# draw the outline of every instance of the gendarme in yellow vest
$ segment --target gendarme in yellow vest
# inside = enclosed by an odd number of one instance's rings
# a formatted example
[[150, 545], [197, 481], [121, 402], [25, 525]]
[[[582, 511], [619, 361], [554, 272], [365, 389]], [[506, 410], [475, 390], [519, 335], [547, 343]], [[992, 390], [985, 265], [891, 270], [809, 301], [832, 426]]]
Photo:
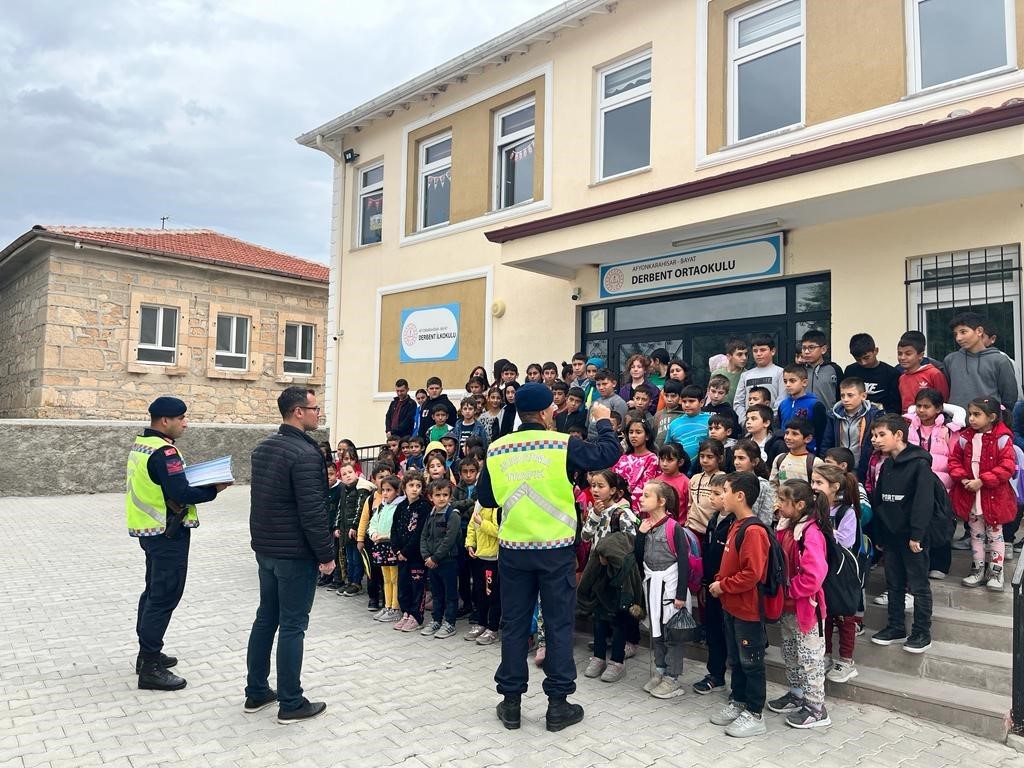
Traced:
[[[167, 509], [162, 488], [150, 478], [147, 466], [149, 458], [155, 451], [168, 445], [167, 441], [157, 436], [138, 436], [130, 451], [127, 464], [126, 517], [129, 536], [137, 537], [155, 536], [163, 534], [166, 526]], [[182, 526], [191, 528], [199, 526], [196, 505], [187, 505]], [[180, 457], [184, 465], [184, 456]]]
[[503, 509], [498, 538], [500, 547], [516, 549], [550, 549], [574, 545], [577, 527], [577, 521], [572, 487], [567, 478], [567, 457], [568, 437], [563, 433], [540, 430], [525, 430], [506, 435], [490, 444], [486, 460], [494, 496]]

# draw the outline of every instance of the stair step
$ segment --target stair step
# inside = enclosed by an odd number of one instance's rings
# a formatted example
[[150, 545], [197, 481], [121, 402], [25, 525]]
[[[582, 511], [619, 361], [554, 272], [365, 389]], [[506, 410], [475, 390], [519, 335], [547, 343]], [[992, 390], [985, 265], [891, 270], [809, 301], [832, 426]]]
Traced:
[[[1012, 590], [1010, 586], [1010, 578], [1012, 571], [1007, 570], [1004, 580], [1005, 588], [1003, 592], [993, 592], [984, 587], [970, 588], [961, 585], [960, 580], [970, 572], [969, 560], [960, 565], [955, 557], [949, 576], [944, 580], [929, 580], [934, 606], [958, 609], [969, 611], [1010, 616], [1012, 615]], [[873, 568], [869, 575], [866, 585], [869, 601], [886, 590], [884, 568], [880, 565]]]
[[[991, 613], [939, 606], [934, 606], [933, 610], [932, 625], [932, 640], [1009, 653], [1012, 651], [1012, 615], [1008, 614]], [[866, 627], [884, 627], [887, 623], [887, 606], [875, 605], [869, 598], [865, 613], [864, 620]], [[864, 635], [857, 639], [858, 645], [869, 640], [872, 630], [868, 628]], [[908, 609], [906, 622], [909, 629], [913, 611]]]
[[[944, 724], [971, 734], [1001, 742], [1005, 740], [1007, 732], [1007, 717], [1011, 703], [1010, 696], [989, 691], [966, 688], [959, 685], [904, 674], [863, 665], [858, 658], [858, 676], [841, 685], [826, 681], [826, 697], [879, 706], [887, 709]], [[766, 652], [767, 677], [774, 682], [786, 685], [785, 668], [779, 647], [772, 645]], [[706, 650], [702, 645], [687, 645], [686, 657], [702, 662], [706, 662]], [[900, 656], [913, 656], [897, 649]], [[883, 651], [895, 649], [874, 646]]]

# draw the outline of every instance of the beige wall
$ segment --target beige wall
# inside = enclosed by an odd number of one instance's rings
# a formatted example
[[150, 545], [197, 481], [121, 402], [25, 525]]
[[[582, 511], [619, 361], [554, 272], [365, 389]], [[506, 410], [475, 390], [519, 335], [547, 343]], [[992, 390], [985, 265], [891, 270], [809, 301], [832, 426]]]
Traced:
[[39, 398], [39, 387], [43, 366], [43, 355], [47, 315], [48, 259], [44, 256], [35, 256], [11, 268], [0, 277], [0, 418], [14, 418], [31, 413]]
[[[55, 247], [50, 258], [45, 343], [40, 342], [41, 372], [32, 407], [5, 415], [36, 418], [143, 419], [150, 401], [163, 393], [183, 398], [189, 405], [189, 413], [199, 421], [270, 424], [279, 420], [275, 400], [280, 391], [292, 382], [319, 386], [323, 381], [327, 291], [324, 285], [272, 279], [174, 261], [132, 257]], [[137, 338], [137, 320], [133, 319], [140, 299], [180, 307], [178, 348], [179, 365], [169, 367], [137, 364], [133, 340]], [[249, 369], [246, 373], [223, 372], [214, 368], [215, 338], [210, 331], [218, 310], [248, 313], [255, 327], [251, 336]], [[282, 373], [281, 352], [286, 317], [317, 326], [314, 376], [308, 379]]]

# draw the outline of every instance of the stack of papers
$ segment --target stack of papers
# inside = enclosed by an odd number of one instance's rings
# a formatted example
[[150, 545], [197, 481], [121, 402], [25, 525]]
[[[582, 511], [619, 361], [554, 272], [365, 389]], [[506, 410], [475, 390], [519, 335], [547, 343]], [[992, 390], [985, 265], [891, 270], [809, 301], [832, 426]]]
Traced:
[[186, 467], [185, 472], [186, 478], [190, 487], [200, 487], [234, 482], [231, 466], [231, 456], [227, 455], [219, 458]]

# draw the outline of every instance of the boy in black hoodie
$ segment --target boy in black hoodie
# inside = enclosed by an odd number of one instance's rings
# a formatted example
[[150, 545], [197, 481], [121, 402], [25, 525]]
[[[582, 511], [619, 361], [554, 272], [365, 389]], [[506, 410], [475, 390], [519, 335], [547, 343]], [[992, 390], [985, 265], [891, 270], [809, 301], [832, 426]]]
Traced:
[[[722, 604], [720, 599], [705, 591], [705, 600], [703, 621], [708, 652], [707, 665], [708, 674], [692, 686], [696, 693], [703, 695], [725, 687], [725, 678], [727, 651]], [[729, 531], [736, 517], [731, 513], [726, 513], [722, 502], [726, 479], [725, 473], [711, 477], [710, 486], [710, 504], [714, 510], [701, 543], [702, 551], [703, 582], [705, 589], [713, 581], [720, 567]]]
[[433, 409], [438, 404], [443, 405], [448, 414], [447, 423], [452, 425], [456, 423], [458, 416], [456, 409], [447, 396], [442, 392], [443, 386], [442, 380], [437, 377], [431, 377], [426, 382], [427, 399], [420, 408], [420, 419], [418, 435], [425, 439], [434, 422], [432, 415]]
[[420, 549], [422, 530], [432, 506], [424, 494], [424, 476], [416, 470], [408, 470], [404, 476], [402, 487], [404, 498], [398, 505], [393, 519], [390, 542], [398, 557], [398, 595], [400, 607], [405, 617], [395, 625], [395, 630], [410, 632], [421, 628], [424, 620], [423, 604], [427, 575]]
[[[875, 449], [886, 455], [872, 497], [872, 507], [877, 531], [885, 552], [884, 564], [888, 595], [888, 626], [871, 637], [872, 642], [881, 645], [903, 643], [904, 650], [913, 653], [923, 653], [931, 647], [932, 596], [928, 579], [929, 563], [928, 531], [935, 511], [935, 489], [938, 484], [931, 468], [931, 455], [919, 447], [906, 442], [907, 424], [900, 415], [887, 414], [876, 419], [871, 426], [871, 439]], [[908, 590], [914, 596], [914, 613], [911, 634], [907, 637], [905, 621], [905, 597]]]

